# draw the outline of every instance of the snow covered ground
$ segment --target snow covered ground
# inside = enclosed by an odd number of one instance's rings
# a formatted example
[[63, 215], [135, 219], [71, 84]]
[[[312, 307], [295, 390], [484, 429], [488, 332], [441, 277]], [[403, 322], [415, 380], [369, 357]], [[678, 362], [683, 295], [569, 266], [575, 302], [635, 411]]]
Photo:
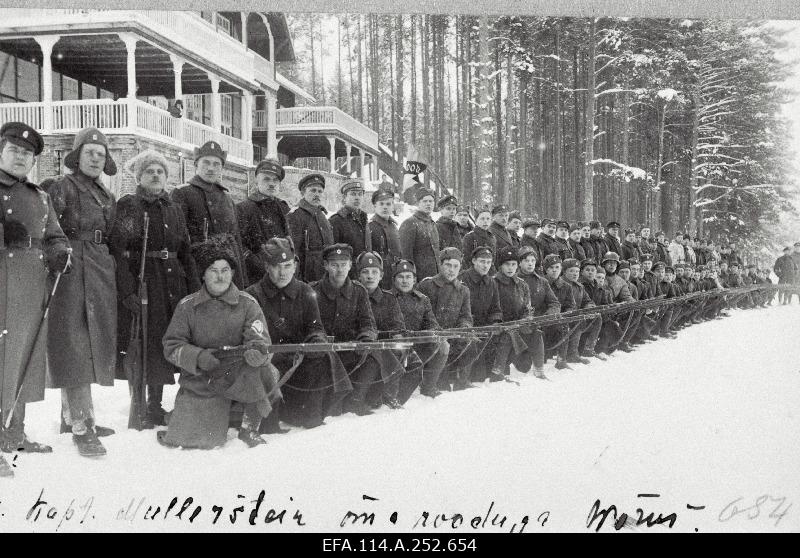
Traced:
[[[28, 430], [32, 438], [55, 446], [53, 455], [13, 455], [16, 478], [0, 480], [0, 531], [210, 530], [333, 531], [432, 531], [466, 536], [476, 532], [519, 532], [586, 531], [591, 507], [599, 499], [602, 510], [612, 505], [638, 519], [637, 507], [656, 519], [676, 513], [673, 531], [800, 531], [800, 320], [798, 304], [762, 310], [737, 312], [727, 319], [705, 323], [680, 332], [677, 339], [654, 342], [635, 351], [560, 372], [547, 365], [548, 383], [517, 373], [512, 376], [522, 384], [486, 384], [470, 391], [446, 394], [434, 401], [416, 395], [402, 411], [379, 410], [374, 416], [329, 418], [325, 427], [268, 437], [268, 445], [250, 451], [231, 432], [225, 448], [209, 451], [170, 450], [157, 445], [153, 431], [126, 431], [128, 404], [126, 383], [94, 390], [96, 410], [101, 422], [116, 428], [119, 434], [103, 440], [110, 453], [98, 461], [79, 457], [69, 435], [58, 435], [59, 393], [49, 390], [45, 402], [28, 407]], [[339, 527], [348, 512], [376, 514], [372, 527], [350, 517]], [[261, 489], [266, 494], [250, 525], [250, 514]], [[638, 531], [664, 531], [665, 525], [631, 527]], [[600, 530], [613, 531], [613, 512]], [[172, 388], [165, 397], [168, 408], [176, 391]]]

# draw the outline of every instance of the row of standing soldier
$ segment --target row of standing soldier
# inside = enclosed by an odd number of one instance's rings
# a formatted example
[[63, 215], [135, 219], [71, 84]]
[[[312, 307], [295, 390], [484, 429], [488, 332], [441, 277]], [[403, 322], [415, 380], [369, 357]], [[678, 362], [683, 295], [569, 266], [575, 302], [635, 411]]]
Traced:
[[[499, 380], [508, 372], [509, 340], [503, 336], [481, 345], [462, 338], [419, 345], [414, 351], [365, 355], [350, 351], [318, 355], [296, 365], [281, 354], [269, 362], [268, 344], [318, 342], [331, 335], [338, 341], [373, 341], [381, 331], [392, 332], [480, 326], [602, 302], [601, 293], [590, 300], [576, 288], [572, 270], [579, 266], [590, 273], [594, 254], [601, 253], [600, 269], [607, 270], [613, 301], [621, 295], [612, 259], [619, 225], [610, 222], [608, 238], [598, 239], [599, 223], [590, 223], [588, 239], [563, 238], [575, 232], [564, 222], [522, 222], [524, 238], [505, 228], [510, 216], [504, 205], [478, 213], [473, 231], [453, 196], [436, 201], [432, 192], [421, 187], [416, 193], [417, 211], [399, 227], [393, 217], [394, 193], [381, 188], [371, 197], [376, 212], [370, 222], [361, 207], [365, 190], [358, 180], [342, 184], [343, 208], [328, 220], [321, 202], [325, 178], [313, 173], [299, 182], [302, 198], [294, 212], [277, 194], [284, 172], [277, 160], [262, 161], [256, 169], [257, 190], [237, 207], [220, 181], [227, 156], [218, 143], [208, 142], [195, 152], [196, 175], [185, 185], [166, 194], [167, 162], [155, 151], [144, 152], [133, 161], [137, 192], [117, 202], [99, 178], [117, 172], [104, 135], [94, 128], [80, 131], [64, 164], [72, 173], [51, 181], [47, 194], [25, 179], [44, 143], [36, 131], [21, 123], [9, 123], [0, 132], [4, 159], [0, 171], [7, 256], [4, 260], [7, 290], [24, 290], [4, 312], [35, 318], [46, 295], [43, 259], [61, 283], [48, 303], [50, 334], [36, 336], [29, 364], [22, 364], [8, 346], [22, 347], [44, 329], [33, 322], [3, 332], [3, 447], [47, 452], [50, 447], [28, 440], [24, 433], [24, 404], [43, 398], [46, 351], [52, 387], [62, 388], [62, 432], [71, 432], [81, 455], [96, 456], [106, 452], [99, 438], [114, 431], [96, 424], [90, 385], [112, 385], [131, 334], [132, 317], [143, 311], [138, 286], [143, 278], [147, 287], [147, 427], [166, 424], [162, 389], [181, 371], [177, 422], [159, 440], [168, 445], [210, 447], [220, 440], [211, 436], [195, 442], [197, 412], [219, 425], [222, 415], [240, 427], [240, 437], [250, 445], [262, 444], [258, 432], [280, 432], [279, 418], [309, 427], [321, 425], [325, 415], [345, 411], [367, 414], [380, 402], [399, 408], [420, 383], [422, 394], [434, 397], [443, 389], [461, 389], [486, 376]], [[250, 383], [225, 386], [222, 392], [196, 392], [193, 376], [229, 369], [212, 353], [179, 349], [193, 340], [169, 337], [172, 329], [191, 300], [193, 320], [203, 304], [227, 299], [229, 307], [248, 306], [244, 331], [224, 344], [244, 343]], [[621, 340], [598, 317], [569, 332], [562, 327], [527, 334], [528, 349], [515, 356], [517, 366], [543, 377], [544, 341], [554, 347], [559, 369], [593, 355], [597, 340], [625, 349], [638, 329], [627, 327]], [[200, 295], [227, 272], [234, 284], [206, 300]], [[295, 376], [283, 389], [287, 404], [281, 408], [277, 374], [291, 368]], [[660, 315], [659, 332], [666, 336], [679, 319]], [[636, 320], [649, 334], [652, 319], [643, 313]], [[205, 405], [211, 400], [235, 401], [232, 407]], [[716, 315], [722, 307], [709, 306], [703, 316]], [[435, 224], [430, 215], [436, 207], [443, 215]], [[212, 326], [205, 343], [221, 332]], [[259, 394], [241, 396], [243, 387]]]

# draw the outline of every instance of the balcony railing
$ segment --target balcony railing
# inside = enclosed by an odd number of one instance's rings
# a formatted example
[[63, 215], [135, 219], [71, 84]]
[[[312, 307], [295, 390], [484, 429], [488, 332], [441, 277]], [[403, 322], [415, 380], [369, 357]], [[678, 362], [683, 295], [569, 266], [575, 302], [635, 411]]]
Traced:
[[23, 30], [27, 28], [41, 28], [50, 25], [65, 29], [77, 24], [94, 24], [105, 27], [113, 27], [122, 24], [134, 22], [205, 60], [215, 64], [244, 79], [254, 80], [254, 53], [247, 50], [243, 44], [205, 20], [198, 13], [186, 11], [139, 10], [53, 9], [12, 9], [3, 11], [3, 16], [0, 27], [11, 27]]
[[166, 111], [138, 100], [121, 99], [116, 102], [108, 98], [76, 101], [55, 101], [49, 106], [42, 103], [0, 103], [0, 122], [22, 121], [40, 130], [47, 128], [49, 119], [50, 129], [45, 133], [76, 133], [82, 128], [95, 127], [106, 133], [129, 133], [141, 135], [189, 150], [208, 141], [215, 140], [227, 151], [233, 163], [252, 165], [253, 149], [252, 143], [228, 136], [209, 127], [185, 118], [175, 118]]
[[[329, 131], [342, 133], [372, 149], [378, 151], [378, 134], [370, 128], [353, 118], [336, 107], [295, 107], [276, 109], [276, 133], [288, 133], [302, 131]], [[260, 117], [259, 113], [264, 111], [256, 111], [255, 128], [256, 130], [261, 122], [266, 123], [266, 115]]]

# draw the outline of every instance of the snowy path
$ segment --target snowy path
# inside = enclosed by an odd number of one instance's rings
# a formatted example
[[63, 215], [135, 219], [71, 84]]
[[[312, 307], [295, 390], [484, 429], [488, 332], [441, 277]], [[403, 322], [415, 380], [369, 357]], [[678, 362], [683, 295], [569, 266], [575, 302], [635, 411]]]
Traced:
[[[702, 324], [680, 332], [676, 340], [661, 340], [628, 353], [562, 372], [546, 367], [551, 383], [515, 373], [522, 386], [494, 384], [429, 400], [416, 395], [402, 411], [381, 410], [371, 417], [329, 417], [326, 426], [308, 432], [298, 428], [283, 436], [268, 436], [268, 445], [251, 451], [234, 438], [220, 451], [171, 451], [156, 444], [154, 432], [127, 431], [127, 386], [120, 381], [112, 388], [95, 388], [97, 415], [119, 433], [104, 440], [110, 454], [101, 460], [79, 458], [69, 435], [58, 435], [59, 393], [50, 389], [45, 402], [28, 406], [28, 428], [31, 438], [54, 445], [54, 455], [17, 455], [14, 480], [0, 480], [0, 530], [177, 530], [278, 530], [335, 531], [347, 511], [376, 513], [373, 531], [395, 531], [426, 530], [466, 536], [475, 532], [469, 522], [478, 515], [481, 531], [518, 531], [528, 515], [525, 532], [585, 531], [588, 513], [596, 499], [634, 515], [637, 507], [665, 516], [676, 512], [674, 531], [800, 530], [800, 307], [796, 306], [737, 312], [728, 319]], [[267, 493], [254, 528], [246, 522], [261, 489]], [[43, 488], [46, 502], [37, 521], [25, 518]], [[465, 517], [457, 529], [433, 520], [440, 513]], [[269, 508], [288, 510], [282, 522], [262, 524]], [[228, 515], [239, 504], [246, 506], [233, 527]], [[143, 519], [149, 505], [162, 507], [155, 520]], [[502, 528], [491, 524], [496, 514], [509, 516]], [[188, 496], [195, 498], [179, 520], [176, 516]], [[305, 526], [300, 528], [291, 516], [299, 509]], [[212, 505], [224, 507], [215, 526]], [[192, 524], [187, 519], [199, 504], [202, 508]], [[165, 520], [164, 512], [174, 496], [178, 499]], [[425, 530], [420, 519], [424, 510], [430, 513]], [[49, 521], [44, 515], [54, 505], [56, 517]], [[72, 499], [74, 514], [62, 522]], [[129, 510], [127, 518], [117, 519], [119, 509]], [[601, 530], [613, 530], [611, 516]], [[174, 388], [164, 395], [166, 403], [172, 400]], [[364, 493], [379, 501], [364, 501]], [[396, 525], [388, 520], [397, 511]]]

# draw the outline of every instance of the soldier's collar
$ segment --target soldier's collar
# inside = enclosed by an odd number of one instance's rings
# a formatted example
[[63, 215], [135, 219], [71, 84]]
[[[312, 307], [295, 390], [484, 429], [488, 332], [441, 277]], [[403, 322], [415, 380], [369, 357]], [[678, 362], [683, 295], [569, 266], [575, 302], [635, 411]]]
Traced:
[[397, 222], [391, 215], [387, 218], [384, 218], [376, 213], [376, 214], [373, 215], [372, 220], [377, 222], [382, 225], [387, 225], [391, 223], [395, 224], [396, 226]]
[[417, 210], [414, 212], [414, 216], [419, 219], [427, 221], [432, 221], [432, 217], [431, 215], [420, 210]]
[[505, 285], [508, 285], [514, 283], [515, 281], [514, 282], [515, 277], [509, 277], [507, 276], [503, 273], [499, 271], [495, 274], [494, 279]]
[[71, 173], [65, 176], [74, 183], [76, 187], [85, 192], [89, 190], [89, 186], [92, 185], [96, 186], [103, 194], [106, 198], [113, 199], [111, 192], [103, 185], [99, 178], [92, 178], [79, 172]]
[[261, 287], [267, 298], [272, 298], [282, 293], [294, 300], [298, 295], [300, 291], [300, 285], [297, 279], [293, 278], [285, 288], [279, 289], [270, 279], [268, 274], [265, 274], [261, 281]]
[[204, 285], [200, 290], [199, 295], [192, 299], [193, 306], [197, 306], [211, 300], [220, 300], [232, 306], [236, 306], [239, 301], [239, 291], [235, 284], [232, 282], [227, 291], [218, 297], [212, 297]]
[[362, 214], [367, 215], [363, 210], [347, 206], [343, 206], [339, 209], [338, 213], [344, 217], [357, 217], [355, 218], [361, 217]]
[[484, 275], [481, 275], [472, 267], [466, 272], [472, 282], [477, 283], [481, 282], [486, 284], [490, 283], [492, 279], [488, 273]]
[[375, 301], [379, 303], [381, 302], [385, 294], [383, 290], [382, 290], [379, 285], [372, 293], [369, 293], [370, 298]]
[[322, 205], [314, 206], [309, 203], [302, 197], [298, 203], [298, 207], [304, 209], [310, 213], [320, 212], [327, 213], [326, 208]]
[[8, 187], [12, 186], [17, 183], [26, 184], [35, 187], [33, 184], [28, 182], [26, 178], [19, 178], [1, 169], [0, 170], [0, 185]]
[[195, 175], [189, 182], [189, 184], [196, 186], [200, 188], [209, 193], [213, 192], [214, 188], [216, 187], [226, 192], [229, 190], [227, 188], [218, 183], [210, 183], [206, 181], [199, 177], [199, 175]]
[[[422, 294], [414, 288], [409, 292], [405, 292], [401, 291], [393, 286], [390, 292], [396, 297], [409, 296], [413, 296], [417, 298], [421, 298]], [[435, 281], [435, 277], [433, 280]]]
[[335, 300], [340, 293], [341, 295], [348, 299], [352, 299], [354, 292], [354, 287], [353, 283], [349, 277], [346, 280], [341, 288], [335, 287], [330, 280], [326, 271], [326, 273], [320, 281], [320, 287], [323, 293], [327, 297], [331, 300]]
[[272, 201], [283, 201], [276, 196], [268, 196], [256, 190], [256, 191], [252, 192], [248, 195], [248, 199], [255, 202]]

